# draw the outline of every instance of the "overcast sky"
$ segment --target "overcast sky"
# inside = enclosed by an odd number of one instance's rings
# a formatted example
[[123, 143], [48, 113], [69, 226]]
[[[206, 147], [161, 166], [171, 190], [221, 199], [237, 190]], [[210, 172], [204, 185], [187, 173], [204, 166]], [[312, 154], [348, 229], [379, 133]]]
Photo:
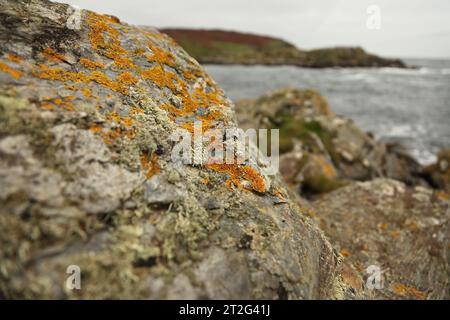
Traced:
[[[358, 45], [374, 53], [395, 57], [437, 57], [450, 58], [450, 1], [445, 0], [275, 0], [108, 0], [60, 0], [80, 7], [118, 16], [122, 20], [131, 24], [148, 25], [160, 27], [216, 28], [264, 34], [282, 38], [304, 49], [342, 45]], [[380, 8], [381, 26], [379, 30], [368, 29], [366, 22], [368, 18], [367, 9], [371, 5], [376, 5]]]

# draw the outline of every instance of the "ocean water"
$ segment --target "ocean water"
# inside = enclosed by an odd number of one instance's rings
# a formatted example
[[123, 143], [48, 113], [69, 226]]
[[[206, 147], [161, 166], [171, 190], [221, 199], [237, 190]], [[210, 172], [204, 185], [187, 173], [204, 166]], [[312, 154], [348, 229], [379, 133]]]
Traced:
[[378, 139], [388, 142], [398, 142], [406, 146], [411, 154], [423, 164], [435, 162], [435, 154], [442, 148], [450, 148], [450, 60], [434, 60], [404, 59], [409, 64], [419, 67], [415, 69], [406, 69], [388, 68], [372, 69], [368, 68], [316, 69], [300, 68], [289, 66], [229, 66], [207, 65], [206, 69], [213, 78], [226, 92], [232, 100], [257, 97], [269, 91], [284, 87], [312, 88], [318, 90], [328, 101], [332, 110], [336, 113], [351, 118], [361, 129], [373, 133]]

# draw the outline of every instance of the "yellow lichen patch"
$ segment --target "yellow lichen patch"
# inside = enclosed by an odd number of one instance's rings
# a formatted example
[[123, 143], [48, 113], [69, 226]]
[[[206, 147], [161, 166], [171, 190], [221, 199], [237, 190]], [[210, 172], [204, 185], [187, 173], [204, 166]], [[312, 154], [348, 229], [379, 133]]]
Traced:
[[92, 93], [90, 89], [88, 88], [83, 88], [81, 91], [84, 96], [88, 98], [91, 97], [92, 97]]
[[436, 191], [433, 195], [434, 199], [441, 201], [448, 201], [450, 198], [450, 192], [440, 191]]
[[51, 68], [46, 65], [40, 64], [38, 70], [33, 71], [34, 76], [42, 79], [51, 80], [55, 80], [63, 82], [73, 81], [74, 82], [89, 82], [89, 76], [83, 73], [79, 72], [73, 72], [65, 70], [61, 68]]
[[130, 111], [130, 115], [143, 114], [145, 112], [144, 109], [140, 108], [135, 108]]
[[74, 72], [65, 70], [61, 68], [51, 68], [45, 65], [40, 65], [38, 70], [33, 71], [33, 76], [43, 79], [60, 81], [64, 83], [70, 81], [77, 83], [84, 83], [95, 82], [105, 87], [117, 92], [124, 94], [128, 94], [128, 85], [120, 81], [116, 82], [112, 80], [107, 76], [103, 73], [99, 71], [95, 71], [90, 75], [80, 72]]
[[22, 73], [19, 71], [12, 68], [6, 64], [0, 62], [0, 71], [1, 71], [8, 74], [13, 77], [13, 78], [18, 79], [21, 77]]
[[255, 169], [249, 166], [243, 166], [235, 164], [216, 164], [215, 163], [206, 165], [207, 168], [216, 172], [228, 174], [229, 178], [226, 182], [226, 186], [231, 189], [233, 184], [236, 188], [241, 188], [241, 179], [251, 182], [252, 189], [261, 193], [265, 191], [265, 186], [264, 179], [259, 175]]
[[57, 53], [54, 49], [50, 48], [47, 48], [43, 50], [42, 54], [50, 61], [66, 61], [66, 59], [64, 55]]
[[265, 184], [264, 180], [258, 173], [255, 169], [249, 166], [243, 166], [242, 168], [241, 166], [242, 177], [246, 180], [251, 182], [252, 188], [252, 189], [262, 193], [263, 192], [265, 191]]
[[22, 58], [16, 55], [10, 54], [8, 54], [7, 57], [8, 60], [17, 64], [21, 62], [22, 60]]
[[351, 255], [350, 251], [344, 248], [343, 247], [340, 251], [340, 253], [343, 257], [347, 257], [351, 256]]
[[112, 122], [115, 122], [120, 125], [124, 127], [130, 127], [133, 123], [133, 119], [129, 117], [124, 117], [120, 116], [117, 112], [113, 112], [107, 116], [107, 119]]
[[94, 133], [98, 133], [102, 132], [103, 128], [96, 124], [92, 124], [89, 128], [90, 131]]
[[156, 154], [154, 153], [153, 152], [150, 158], [147, 153], [144, 153], [140, 158], [141, 163], [142, 167], [145, 172], [145, 176], [148, 178], [152, 177], [155, 173], [156, 174], [160, 172], [160, 167], [158, 163], [158, 158]]
[[395, 283], [392, 287], [394, 293], [400, 296], [411, 296], [415, 298], [415, 299], [422, 300], [426, 299], [427, 295], [423, 292], [418, 290], [415, 288], [399, 283]]
[[386, 230], [388, 227], [389, 226], [388, 223], [379, 223], [378, 226], [378, 228], [382, 231]]
[[127, 72], [124, 72], [117, 76], [116, 80], [121, 84], [130, 86], [131, 85], [135, 85], [138, 81], [138, 79], [134, 77], [131, 73]]
[[160, 65], [156, 65], [156, 66], [143, 70], [140, 72], [142, 79], [151, 81], [161, 88], [166, 87], [170, 89], [172, 91], [176, 91], [176, 89], [174, 83], [175, 75], [171, 72], [166, 72]]
[[79, 61], [81, 65], [85, 66], [84, 67], [89, 69], [94, 70], [97, 68], [103, 69], [105, 67], [103, 63], [90, 60], [90, 59], [85, 58], [81, 58]]
[[65, 96], [67, 97], [59, 98], [60, 97], [56, 98], [47, 97], [43, 99], [40, 103], [40, 107], [46, 110], [64, 109], [65, 110], [69, 111], [73, 111], [74, 107], [73, 100], [75, 100], [75, 96]]
[[323, 174], [328, 178], [335, 178], [337, 177], [337, 173], [333, 166], [322, 156], [318, 155], [314, 155], [314, 159], [318, 164], [320, 167]]
[[[91, 45], [94, 50], [100, 50], [100, 54], [114, 61], [114, 66], [120, 69], [139, 69], [128, 56], [130, 54], [121, 46], [119, 38], [120, 31], [109, 24], [112, 24], [119, 28], [125, 28], [116, 22], [109, 17], [93, 13], [88, 14], [88, 23], [90, 27], [89, 37]], [[106, 35], [109, 39], [104, 39]]]
[[400, 232], [396, 230], [392, 230], [391, 232], [390, 230], [390, 236], [395, 239], [396, 238], [400, 235]]
[[111, 129], [103, 133], [102, 132], [102, 137], [105, 144], [109, 145], [113, 143], [115, 140], [121, 136], [121, 130], [118, 128], [113, 128], [115, 129]]
[[166, 65], [173, 67], [174, 65], [173, 60], [174, 58], [172, 54], [159, 48], [154, 46], [151, 42], [148, 42], [147, 47], [152, 51], [152, 55], [150, 56], [146, 56], [150, 63], [151, 62], [155, 62], [161, 65], [161, 66], [165, 64]]
[[[194, 122], [185, 122], [180, 124], [180, 127], [188, 131], [193, 134], [194, 132]], [[202, 121], [201, 124], [201, 128], [202, 132], [205, 132], [212, 128], [212, 123], [207, 121]]]

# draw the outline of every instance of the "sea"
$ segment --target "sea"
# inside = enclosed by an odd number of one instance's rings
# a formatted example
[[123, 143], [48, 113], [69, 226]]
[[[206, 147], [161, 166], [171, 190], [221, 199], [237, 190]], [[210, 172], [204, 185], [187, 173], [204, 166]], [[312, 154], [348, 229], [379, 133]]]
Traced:
[[290, 66], [278, 66], [206, 65], [207, 72], [225, 91], [228, 97], [234, 101], [241, 99], [253, 98], [282, 87], [308, 88], [315, 89], [324, 96], [335, 113], [352, 119], [362, 129], [373, 134], [381, 141], [399, 143], [405, 146], [411, 155], [424, 165], [435, 161], [437, 152], [443, 148], [450, 148], [450, 60], [414, 59], [403, 59], [408, 65], [418, 67], [414, 69], [386, 68], [333, 68], [319, 69], [301, 68]]

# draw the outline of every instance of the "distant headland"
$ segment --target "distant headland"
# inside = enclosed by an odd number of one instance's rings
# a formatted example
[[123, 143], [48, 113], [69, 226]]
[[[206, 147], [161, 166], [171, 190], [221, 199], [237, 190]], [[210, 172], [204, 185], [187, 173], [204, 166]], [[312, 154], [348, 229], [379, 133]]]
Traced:
[[368, 53], [362, 47], [338, 47], [309, 50], [303, 50], [284, 40], [277, 38], [233, 31], [198, 29], [183, 29], [168, 28], [160, 30], [173, 38], [191, 55], [201, 63], [208, 64], [237, 64], [252, 65], [256, 64], [269, 65], [293, 65], [301, 67], [319, 68], [336, 67], [390, 67], [407, 68], [406, 64], [398, 59], [384, 58]]

